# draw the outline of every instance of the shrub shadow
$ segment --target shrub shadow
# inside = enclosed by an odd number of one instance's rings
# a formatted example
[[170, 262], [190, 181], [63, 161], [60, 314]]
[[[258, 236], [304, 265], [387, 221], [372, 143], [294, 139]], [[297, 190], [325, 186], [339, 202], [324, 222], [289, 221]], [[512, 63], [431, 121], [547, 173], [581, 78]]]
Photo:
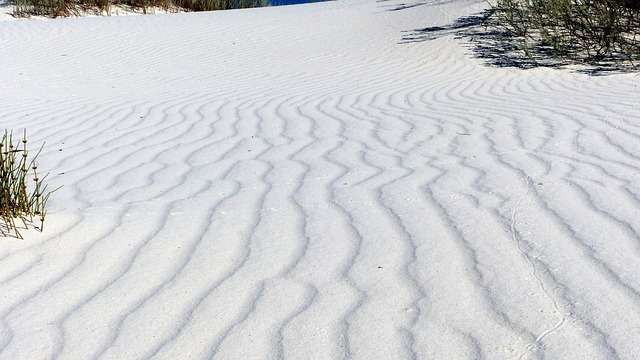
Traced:
[[[417, 7], [427, 5], [439, 5], [447, 3], [452, 0], [426, 0], [428, 1], [423, 1], [412, 3], [406, 3], [394, 4], [386, 6], [388, 11], [400, 11]], [[390, 2], [390, 0], [378, 0], [378, 3]]]
[[505, 67], [511, 67], [523, 69], [529, 69], [539, 67], [562, 68], [571, 65], [584, 65], [572, 71], [594, 75], [606, 75], [620, 73], [626, 73], [639, 70], [631, 64], [627, 64], [616, 59], [603, 59], [596, 61], [579, 63], [563, 58], [550, 47], [543, 44], [529, 45], [526, 52], [521, 40], [500, 26], [493, 15], [493, 9], [488, 9], [480, 13], [469, 16], [461, 17], [449, 25], [429, 27], [407, 31], [405, 31], [400, 42], [402, 44], [434, 40], [447, 35], [452, 35], [456, 38], [467, 39], [470, 50], [474, 57], [481, 59], [490, 66]]

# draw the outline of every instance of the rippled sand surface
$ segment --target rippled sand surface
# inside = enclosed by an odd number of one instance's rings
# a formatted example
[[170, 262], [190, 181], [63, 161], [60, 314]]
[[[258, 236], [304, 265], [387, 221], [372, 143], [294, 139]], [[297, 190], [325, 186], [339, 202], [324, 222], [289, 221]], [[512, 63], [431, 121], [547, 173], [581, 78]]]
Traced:
[[416, 30], [445, 25], [483, 10], [485, 3], [464, 0], [414, 3], [357, 0], [235, 11], [144, 16], [0, 22], [0, 127], [19, 131], [26, 127], [32, 146], [46, 143], [39, 160], [52, 188], [65, 185], [51, 197], [45, 232], [23, 231], [24, 239], [0, 238], [0, 359], [29, 359], [634, 359], [640, 351], [640, 78], [637, 74], [591, 76], [565, 69], [518, 69], [487, 66], [473, 55], [467, 40], [448, 33], [430, 40], [403, 41]]

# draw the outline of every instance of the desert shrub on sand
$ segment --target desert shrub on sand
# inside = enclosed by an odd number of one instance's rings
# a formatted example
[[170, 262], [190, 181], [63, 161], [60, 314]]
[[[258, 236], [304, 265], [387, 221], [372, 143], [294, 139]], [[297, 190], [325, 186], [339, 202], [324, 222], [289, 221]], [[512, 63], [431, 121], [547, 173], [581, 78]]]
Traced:
[[493, 15], [501, 26], [505, 28], [519, 41], [521, 49], [528, 55], [536, 49], [546, 48], [565, 58], [592, 63], [611, 60], [630, 63], [634, 63], [640, 60], [640, 0], [498, 0], [493, 7]]
[[111, 14], [113, 10], [118, 8], [145, 13], [152, 12], [156, 9], [167, 11], [206, 11], [257, 7], [269, 5], [268, 0], [15, 0], [13, 4], [14, 8], [12, 15], [18, 17], [41, 16], [55, 18], [59, 17], [80, 16], [86, 14]]
[[37, 171], [36, 159], [43, 147], [34, 156], [30, 156], [27, 146], [26, 130], [21, 140], [14, 142], [12, 133], [6, 130], [0, 142], [0, 232], [3, 236], [12, 235], [22, 239], [15, 222], [22, 223], [25, 229], [29, 223], [33, 223], [35, 218], [40, 221], [42, 231], [46, 213], [45, 206], [51, 193], [46, 191], [47, 186], [43, 182], [47, 176], [40, 177]]

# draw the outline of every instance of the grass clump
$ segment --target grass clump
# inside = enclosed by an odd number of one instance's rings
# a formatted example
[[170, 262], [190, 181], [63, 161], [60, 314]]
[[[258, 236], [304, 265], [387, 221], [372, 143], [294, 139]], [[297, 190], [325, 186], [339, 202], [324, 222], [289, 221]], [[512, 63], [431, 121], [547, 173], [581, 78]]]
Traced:
[[37, 171], [36, 159], [43, 147], [34, 156], [30, 156], [27, 147], [26, 129], [22, 139], [14, 143], [13, 133], [5, 130], [0, 145], [0, 233], [4, 236], [13, 235], [21, 239], [23, 238], [18, 229], [16, 222], [27, 229], [29, 223], [33, 224], [35, 218], [40, 221], [40, 230], [42, 231], [46, 213], [45, 206], [52, 192], [46, 192], [47, 186], [43, 183], [47, 176], [40, 177]]
[[146, 14], [157, 9], [168, 12], [173, 11], [206, 11], [232, 9], [260, 7], [269, 5], [268, 0], [13, 0], [14, 10], [12, 14], [15, 17], [43, 16], [53, 18], [61, 17], [80, 16], [86, 14], [102, 14], [111, 15], [113, 9], [123, 9], [141, 12]]
[[497, 0], [496, 5], [492, 6], [493, 13], [501, 27], [506, 28], [513, 37], [517, 39], [521, 49], [528, 56], [541, 49], [551, 50], [556, 55], [579, 62], [596, 63], [600, 61], [609, 61], [624, 62], [633, 64], [640, 60], [640, 0]]

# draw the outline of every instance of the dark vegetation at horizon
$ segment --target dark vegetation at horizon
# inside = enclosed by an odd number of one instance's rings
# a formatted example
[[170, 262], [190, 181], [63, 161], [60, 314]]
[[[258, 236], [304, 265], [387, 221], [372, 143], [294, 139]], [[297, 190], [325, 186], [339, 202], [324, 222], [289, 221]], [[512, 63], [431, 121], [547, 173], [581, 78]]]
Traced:
[[269, 0], [13, 0], [8, 3], [14, 7], [12, 15], [16, 17], [42, 16], [52, 18], [78, 16], [90, 14], [102, 14], [111, 15], [114, 9], [120, 8], [146, 14], [158, 10], [169, 12], [186, 11], [191, 12], [261, 7], [270, 5]]
[[482, 14], [460, 18], [450, 25], [417, 29], [403, 35], [403, 42], [411, 42], [435, 39], [443, 35], [450, 34], [470, 39], [477, 57], [482, 58], [492, 65], [528, 68], [541, 66], [554, 67], [578, 64], [587, 65], [587, 69], [581, 71], [593, 74], [630, 71], [640, 69], [640, 0], [499, 0]]

